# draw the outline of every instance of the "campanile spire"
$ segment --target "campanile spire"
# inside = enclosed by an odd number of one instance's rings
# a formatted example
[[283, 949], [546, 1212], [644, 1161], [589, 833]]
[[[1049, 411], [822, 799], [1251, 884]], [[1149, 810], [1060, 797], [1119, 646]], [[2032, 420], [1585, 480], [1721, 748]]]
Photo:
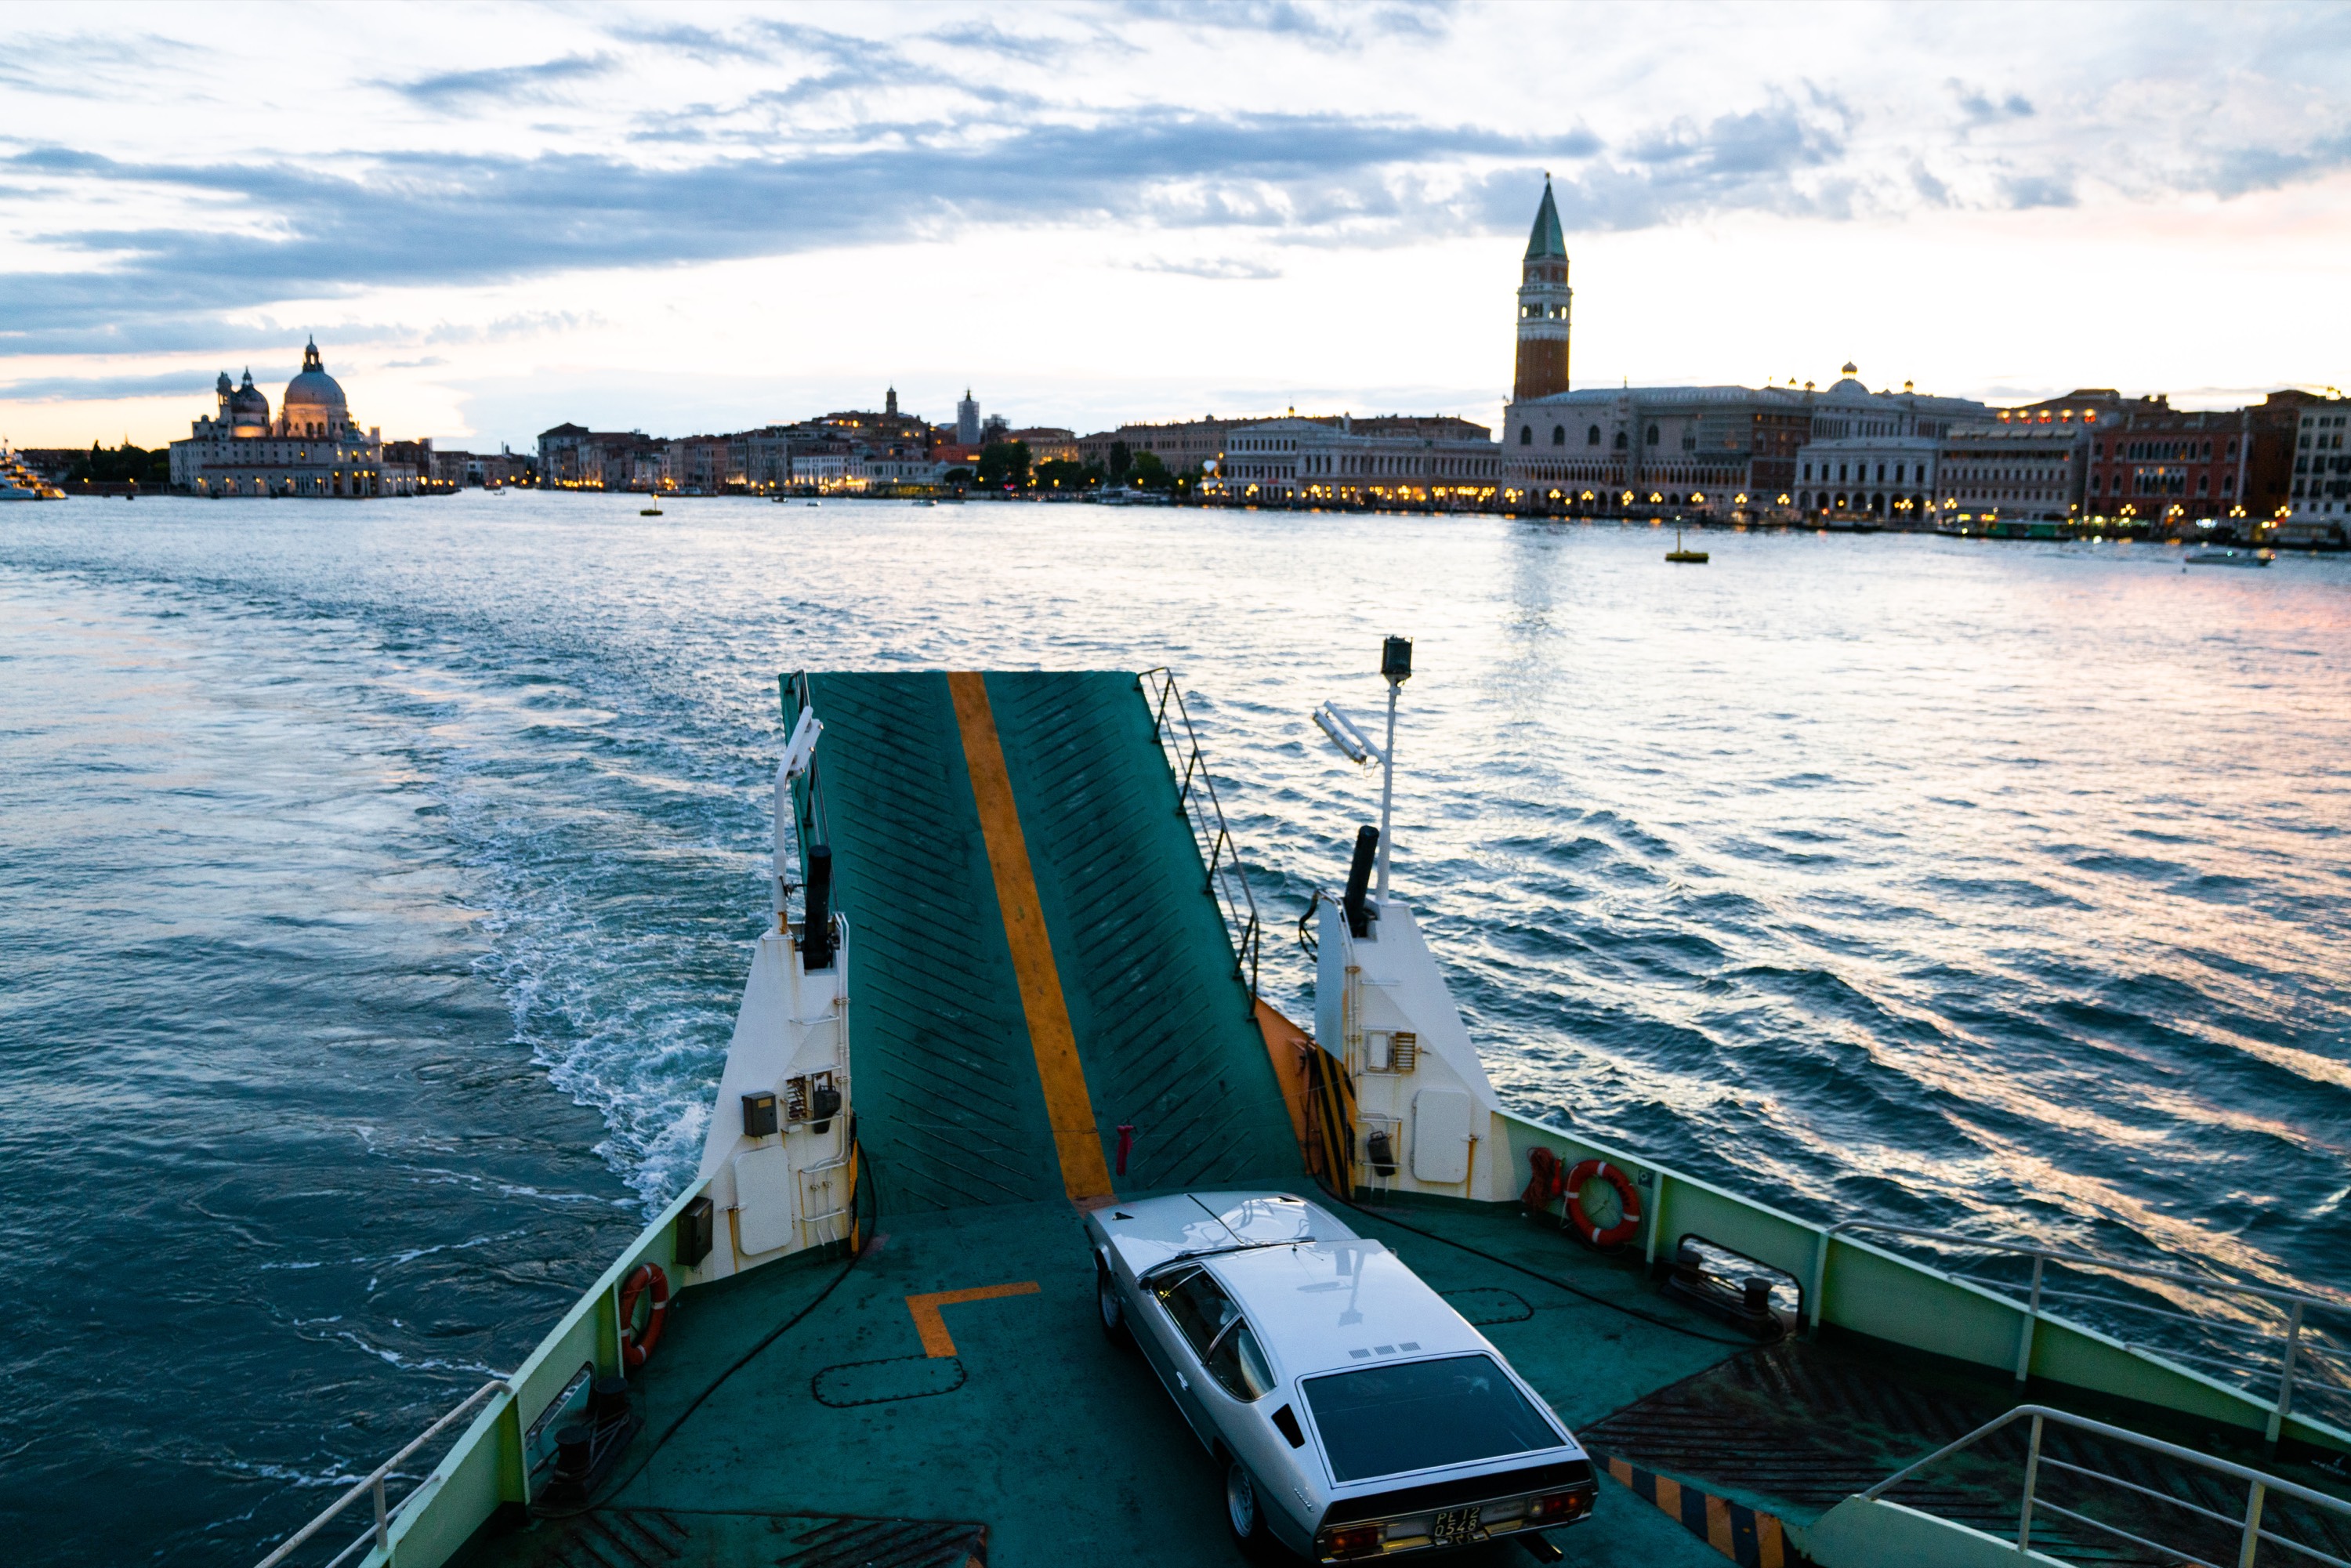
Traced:
[[1569, 260], [1548, 174], [1522, 266], [1522, 281], [1518, 292], [1516, 361], [1512, 402], [1548, 396], [1569, 390], [1571, 289], [1568, 284]]

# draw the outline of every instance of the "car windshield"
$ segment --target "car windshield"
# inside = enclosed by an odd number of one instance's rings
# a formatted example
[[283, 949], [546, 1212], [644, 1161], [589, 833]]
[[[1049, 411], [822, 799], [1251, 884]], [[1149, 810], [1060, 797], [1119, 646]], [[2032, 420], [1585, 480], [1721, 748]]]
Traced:
[[1562, 1437], [1490, 1358], [1481, 1354], [1437, 1360], [1374, 1366], [1306, 1380], [1303, 1387], [1336, 1480], [1342, 1483], [1552, 1448], [1562, 1445]]

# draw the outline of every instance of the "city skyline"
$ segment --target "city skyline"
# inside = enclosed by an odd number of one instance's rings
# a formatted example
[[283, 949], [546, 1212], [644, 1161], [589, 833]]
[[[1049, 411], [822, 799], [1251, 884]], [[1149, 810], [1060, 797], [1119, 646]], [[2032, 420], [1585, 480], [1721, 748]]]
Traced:
[[2339, 8], [1911, 11], [1263, 5], [1032, 8], [1008, 30], [977, 9], [436, 10], [429, 34], [400, 12], [300, 13], [119, 12], [110, 35], [41, 34], [27, 6], [0, 89], [9, 112], [0, 434], [29, 446], [178, 434], [222, 371], [284, 381], [289, 343], [328, 337], [386, 431], [519, 446], [561, 417], [614, 428], [724, 429], [873, 402], [893, 382], [907, 410], [946, 423], [966, 386], [1018, 426], [1279, 411], [1447, 412], [1494, 424], [1510, 384], [1509, 318], [1528, 211], [1552, 172], [1577, 287], [1575, 384], [1831, 381], [1849, 358], [1870, 383], [2017, 402], [2095, 383], [2214, 408], [2340, 378], [2351, 344], [2329, 270], [2351, 226], [2351, 113], [2328, 89], [2351, 68], [2351, 22]]

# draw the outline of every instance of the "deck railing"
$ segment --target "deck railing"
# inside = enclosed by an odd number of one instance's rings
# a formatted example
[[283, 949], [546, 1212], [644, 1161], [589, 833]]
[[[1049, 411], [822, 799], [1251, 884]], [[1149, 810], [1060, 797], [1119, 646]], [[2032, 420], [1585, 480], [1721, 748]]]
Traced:
[[1162, 746], [1179, 787], [1179, 806], [1192, 828], [1207, 869], [1208, 892], [1217, 899], [1234, 946], [1238, 972], [1246, 980], [1253, 1003], [1258, 995], [1262, 925], [1194, 727], [1174, 673], [1165, 666], [1143, 672], [1137, 681], [1152, 711], [1155, 740]]
[[[2275, 1443], [2298, 1391], [2351, 1403], [2351, 1352], [2330, 1341], [2325, 1325], [2309, 1321], [2312, 1313], [2331, 1314], [2351, 1324], [2351, 1304], [2297, 1291], [2236, 1282], [2166, 1267], [2115, 1261], [2075, 1251], [1855, 1218], [1830, 1226], [1822, 1239], [1813, 1268], [1813, 1300], [1818, 1301], [1830, 1236], [1861, 1229], [2033, 1260], [2028, 1283], [1949, 1270], [1952, 1277], [2009, 1297], [2023, 1307], [2013, 1375], [2021, 1385], [2028, 1375], [2044, 1299], [2068, 1302], [2080, 1316], [2082, 1307], [2189, 1326], [2205, 1348], [2198, 1352], [2122, 1337], [2126, 1346], [2212, 1371], [2272, 1402], [2265, 1438]], [[2115, 1294], [2053, 1287], [2043, 1277], [2052, 1262], [2064, 1269], [2158, 1281], [2230, 1301], [2236, 1322], [2213, 1312], [2191, 1313]]]
[[483, 1385], [337, 1500], [259, 1563], [256, 1568], [275, 1568], [364, 1498], [372, 1499], [372, 1522], [367, 1530], [320, 1567], [337, 1568], [353, 1556], [372, 1548], [389, 1553], [392, 1524], [402, 1508], [416, 1495], [413, 1487], [422, 1477], [407, 1477], [413, 1489], [397, 1502], [388, 1504], [387, 1485], [402, 1466], [436, 1437], [494, 1396], [507, 1390], [509, 1384], [500, 1378]]
[[[1929, 1466], [1971, 1447], [2021, 1419], [2031, 1419], [2016, 1542], [2020, 1557], [2032, 1547], [2032, 1535], [2036, 1511], [2155, 1551], [2158, 1561], [2173, 1561], [2206, 1568], [2254, 1568], [2262, 1544], [2273, 1545], [2333, 1568], [2351, 1568], [2350, 1561], [2263, 1527], [2264, 1507], [2273, 1497], [2285, 1498], [2351, 1523], [2351, 1503], [2258, 1470], [2125, 1429], [2042, 1406], [2019, 1406], [1862, 1492], [1862, 1501], [1873, 1502]], [[2231, 1564], [2216, 1563], [2181, 1550], [2176, 1539], [2158, 1542], [2038, 1496], [2041, 1473], [2044, 1467], [2106, 1484], [2139, 1498], [2169, 1506], [2237, 1533], [2237, 1548]], [[2058, 1458], [2043, 1451], [2044, 1428], [2052, 1423], [2136, 1448], [2247, 1486], [2242, 1512], [2232, 1516], [2097, 1469]]]

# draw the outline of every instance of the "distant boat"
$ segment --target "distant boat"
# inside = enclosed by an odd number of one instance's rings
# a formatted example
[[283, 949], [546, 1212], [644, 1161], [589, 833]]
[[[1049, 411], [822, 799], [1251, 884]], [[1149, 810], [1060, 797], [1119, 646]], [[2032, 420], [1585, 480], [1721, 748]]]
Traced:
[[2210, 548], [2192, 551], [2185, 557], [2186, 564], [2254, 568], [2268, 567], [2273, 562], [2273, 555], [2266, 551], [2223, 548]]
[[664, 515], [661, 508], [655, 507], [641, 508], [641, 516], [649, 517], [658, 517]]
[[1709, 553], [1703, 551], [1693, 551], [1685, 548], [1682, 536], [1683, 530], [1677, 522], [1676, 548], [1667, 553], [1665, 559], [1672, 563], [1706, 564], [1709, 559]]

